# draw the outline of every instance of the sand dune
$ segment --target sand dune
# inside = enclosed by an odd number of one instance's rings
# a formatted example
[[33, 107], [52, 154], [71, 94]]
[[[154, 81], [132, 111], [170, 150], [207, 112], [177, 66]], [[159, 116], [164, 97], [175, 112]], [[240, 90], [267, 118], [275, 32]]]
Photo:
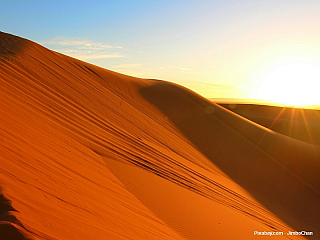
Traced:
[[289, 107], [282, 107], [261, 105], [247, 104], [219, 104], [222, 106], [242, 116], [268, 128], [272, 130], [293, 138], [306, 142], [318, 145], [320, 145], [320, 128], [319, 124], [320, 118], [320, 110], [314, 109], [295, 108]]
[[[107, 70], [49, 50], [28, 40], [0, 32], [0, 187], [0, 239], [244, 239], [269, 238], [270, 236], [255, 236], [253, 231], [284, 232], [276, 239], [318, 239], [320, 234], [320, 186], [319, 165], [320, 148], [316, 145], [303, 142], [265, 128], [205, 99], [189, 90], [170, 82], [134, 78]], [[313, 236], [287, 236], [288, 231], [303, 231], [313, 231]]]

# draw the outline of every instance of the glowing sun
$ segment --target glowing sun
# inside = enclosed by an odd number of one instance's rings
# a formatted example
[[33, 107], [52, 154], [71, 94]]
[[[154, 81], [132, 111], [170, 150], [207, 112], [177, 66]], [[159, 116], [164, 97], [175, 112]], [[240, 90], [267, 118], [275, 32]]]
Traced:
[[256, 96], [261, 99], [268, 100], [274, 103], [283, 104], [296, 107], [309, 105], [320, 104], [320, 95], [319, 91], [320, 87], [320, 67], [311, 64], [305, 63], [292, 63], [283, 65], [275, 69], [266, 76], [260, 83], [257, 89]]

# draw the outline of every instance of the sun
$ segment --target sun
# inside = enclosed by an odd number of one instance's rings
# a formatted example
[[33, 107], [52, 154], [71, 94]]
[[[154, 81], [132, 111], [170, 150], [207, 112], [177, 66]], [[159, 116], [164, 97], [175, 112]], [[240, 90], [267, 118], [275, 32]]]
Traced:
[[255, 96], [260, 99], [269, 101], [273, 103], [279, 104], [283, 104], [288, 106], [292, 106], [299, 107], [311, 105], [320, 104], [320, 96], [319, 92], [320, 86], [320, 67], [312, 64], [301, 62], [295, 62], [282, 65], [272, 71], [263, 78], [258, 85], [255, 91]]

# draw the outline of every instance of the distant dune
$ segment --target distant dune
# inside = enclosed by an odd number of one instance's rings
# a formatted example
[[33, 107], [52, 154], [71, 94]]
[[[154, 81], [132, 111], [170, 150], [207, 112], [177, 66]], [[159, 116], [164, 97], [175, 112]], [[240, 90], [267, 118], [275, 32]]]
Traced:
[[249, 104], [234, 104], [219, 104], [222, 106], [240, 115], [257, 123], [270, 129], [296, 139], [313, 144], [320, 145], [320, 110], [314, 109], [295, 108], [289, 107], [269, 106], [265, 105]]
[[[113, 72], [49, 50], [31, 41], [0, 32], [0, 239], [211, 239], [271, 239], [257, 234], [283, 232], [283, 236], [275, 236], [274, 239], [320, 239], [320, 146], [301, 141], [264, 127], [206, 99], [183, 87], [169, 82], [136, 78]], [[290, 231], [314, 232], [312, 236], [286, 235]]]

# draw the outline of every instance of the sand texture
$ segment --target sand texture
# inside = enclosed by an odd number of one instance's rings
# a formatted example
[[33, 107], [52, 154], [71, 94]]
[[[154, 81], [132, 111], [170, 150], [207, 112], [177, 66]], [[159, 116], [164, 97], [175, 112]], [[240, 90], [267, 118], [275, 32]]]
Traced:
[[[284, 232], [284, 236], [275, 236], [271, 239], [320, 239], [320, 148], [318, 144], [291, 137], [253, 122], [178, 85], [163, 81], [135, 78], [104, 69], [47, 49], [31, 41], [0, 32], [0, 239], [189, 239], [270, 239], [270, 236], [255, 236], [253, 231]], [[313, 236], [287, 236], [288, 231], [313, 231]], [[276, 118], [271, 112], [269, 117]]]

